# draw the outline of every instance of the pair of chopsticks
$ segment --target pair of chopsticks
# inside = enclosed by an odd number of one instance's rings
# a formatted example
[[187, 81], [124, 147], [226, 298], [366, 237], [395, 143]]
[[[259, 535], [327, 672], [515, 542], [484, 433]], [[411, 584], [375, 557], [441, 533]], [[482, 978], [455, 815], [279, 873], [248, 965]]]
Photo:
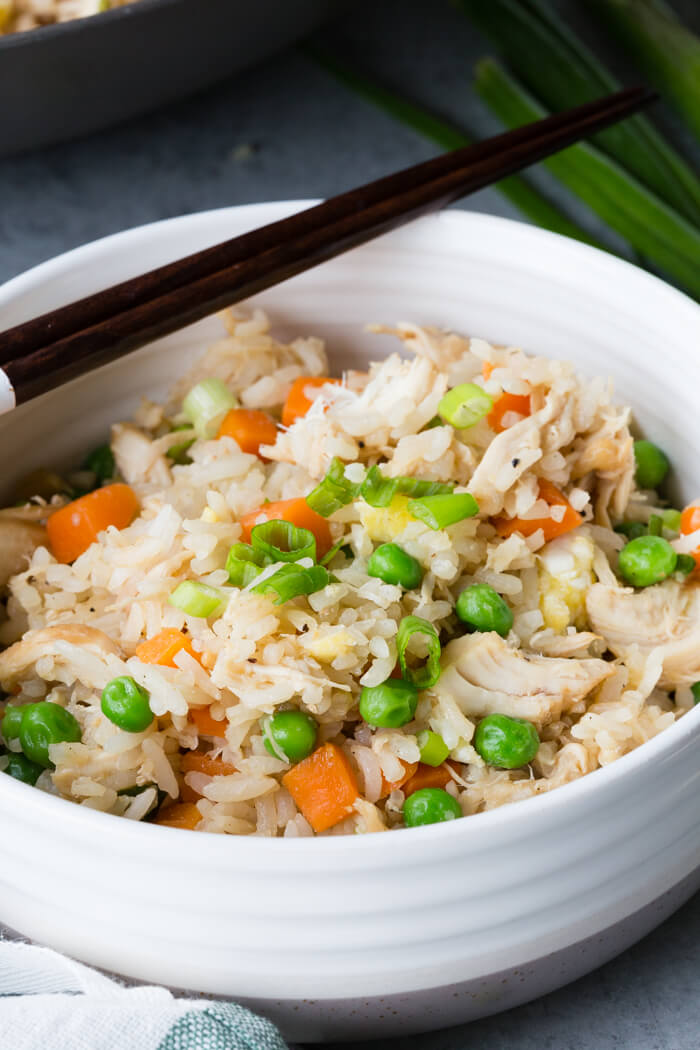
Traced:
[[340, 195], [308, 209], [106, 289], [0, 333], [0, 364], [19, 404], [133, 350], [315, 266], [419, 216], [435, 210], [529, 166], [547, 156], [626, 117], [653, 101], [656, 96], [645, 88], [631, 88], [435, 158]]

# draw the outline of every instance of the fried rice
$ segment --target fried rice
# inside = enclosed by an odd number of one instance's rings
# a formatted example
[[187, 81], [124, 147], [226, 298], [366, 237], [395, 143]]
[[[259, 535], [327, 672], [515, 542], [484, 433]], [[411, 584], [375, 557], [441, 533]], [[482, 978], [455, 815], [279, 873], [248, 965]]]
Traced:
[[[578, 377], [571, 364], [404, 322], [395, 328], [373, 327], [395, 345], [386, 358], [329, 383], [324, 343], [312, 336], [279, 343], [259, 310], [247, 316], [229, 311], [222, 316], [227, 332], [176, 385], [164, 405], [144, 399], [132, 420], [112, 425], [113, 482], [128, 484], [138, 501], [138, 515], [125, 527], [109, 526], [74, 561], [58, 560], [45, 537], [8, 585], [0, 673], [6, 709], [50, 701], [70, 713], [79, 725], [79, 739], [53, 741], [35, 787], [86, 807], [125, 817], [226, 834], [294, 837], [375, 832], [404, 827], [406, 799], [425, 787], [447, 793], [464, 817], [560, 787], [617, 759], [672, 724], [693, 705], [692, 686], [700, 676], [700, 599], [694, 577], [676, 571], [654, 586], [633, 589], [619, 575], [618, 556], [626, 541], [620, 522], [646, 528], [666, 510], [660, 495], [637, 486], [630, 409], [615, 403], [609, 381]], [[332, 545], [323, 586], [285, 601], [263, 585], [281, 566], [258, 564], [250, 581], [236, 587], [227, 568], [229, 551], [247, 537], [240, 521], [278, 500], [304, 500], [337, 462], [351, 498], [326, 517]], [[441, 655], [439, 678], [417, 692], [415, 709], [401, 725], [374, 726], [360, 714], [363, 692], [406, 677], [425, 655], [418, 645], [400, 654], [396, 632], [409, 615], [434, 626]], [[246, 453], [232, 436], [198, 437], [182, 410], [187, 391], [210, 378], [221, 380], [243, 408], [270, 414], [276, 439]], [[364, 499], [362, 483], [374, 466], [383, 479], [417, 479], [474, 497], [479, 512], [445, 527], [431, 527], [412, 513], [410, 489], [398, 487], [384, 507]], [[489, 762], [474, 744], [479, 724], [493, 714], [529, 722], [540, 740], [534, 758], [514, 769]], [[454, 613], [459, 594], [477, 584], [489, 585], [510, 609], [509, 630], [473, 630]], [[153, 721], [140, 732], [121, 729], [104, 712], [104, 687], [126, 676], [146, 695]], [[283, 711], [301, 711], [312, 718], [315, 736], [310, 756], [294, 762], [270, 738], [270, 720]], [[447, 391], [473, 383], [505, 410], [458, 428], [439, 414]], [[396, 545], [420, 566], [420, 583], [406, 588], [370, 573], [370, 559], [381, 544]], [[312, 790], [330, 790], [313, 758], [333, 754], [345, 793], [328, 822], [318, 817]], [[193, 615], [170, 600], [184, 580], [212, 589], [221, 601], [211, 615]], [[184, 640], [168, 665], [142, 658], [144, 643], [170, 629]], [[307, 411], [285, 427], [278, 422], [294, 382], [306, 376]], [[42, 529], [68, 500], [62, 492], [31, 500], [27, 509]], [[445, 758], [437, 764], [424, 761], [426, 732], [443, 741]], [[675, 551], [694, 551], [700, 536], [663, 531]], [[22, 749], [22, 740], [8, 733], [0, 770]]]

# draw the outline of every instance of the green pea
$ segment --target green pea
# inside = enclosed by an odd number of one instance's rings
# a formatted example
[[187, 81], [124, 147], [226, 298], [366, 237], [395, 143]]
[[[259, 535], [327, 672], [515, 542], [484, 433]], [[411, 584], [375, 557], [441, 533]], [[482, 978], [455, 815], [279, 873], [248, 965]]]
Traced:
[[418, 697], [418, 690], [411, 682], [400, 679], [389, 679], [382, 684], [371, 687], [366, 686], [362, 690], [359, 708], [362, 717], [370, 726], [397, 728], [411, 721], [415, 714]]
[[143, 732], [153, 722], [153, 714], [149, 705], [149, 693], [137, 684], [131, 676], [120, 676], [113, 679], [104, 687], [101, 697], [101, 708], [104, 715], [119, 728], [128, 732], [136, 733]]
[[37, 763], [32, 761], [23, 754], [13, 753], [9, 755], [9, 760], [4, 772], [14, 778], [26, 784], [35, 785], [38, 778], [44, 770], [43, 766]]
[[475, 630], [485, 632], [494, 631], [503, 637], [507, 636], [513, 624], [513, 614], [509, 607], [501, 596], [488, 584], [475, 584], [465, 589], [458, 597], [455, 610], [459, 619]]
[[308, 756], [313, 750], [317, 739], [318, 725], [310, 715], [298, 710], [280, 711], [263, 723], [263, 738], [266, 750], [275, 757], [280, 757], [280, 753], [286, 757], [289, 762], [296, 763]]
[[663, 481], [668, 473], [670, 466], [669, 460], [663, 451], [651, 442], [646, 440], [639, 440], [634, 442], [634, 452], [636, 464], [635, 480], [640, 489], [656, 489]]
[[385, 582], [391, 584], [399, 585], [408, 590], [419, 586], [423, 577], [423, 570], [418, 561], [396, 544], [392, 543], [385, 543], [378, 547], [370, 557], [367, 571], [370, 576], [379, 578]]
[[7, 706], [3, 718], [0, 724], [0, 733], [6, 742], [14, 739], [18, 739], [20, 735], [20, 729], [23, 716], [28, 706]]
[[445, 790], [438, 788], [424, 788], [413, 793], [404, 801], [403, 812], [405, 827], [414, 827], [448, 821], [462, 817], [462, 811], [458, 802]]
[[84, 468], [93, 472], [101, 482], [113, 478], [115, 473], [115, 460], [109, 444], [105, 444], [93, 450], [87, 457], [84, 462]]
[[47, 769], [52, 765], [49, 755], [49, 745], [62, 742], [78, 742], [81, 738], [81, 728], [74, 716], [58, 704], [46, 701], [42, 701], [24, 708], [19, 737], [20, 743], [25, 756], [33, 762]]
[[532, 761], [537, 753], [540, 742], [538, 734], [534, 726], [526, 720], [499, 714], [493, 714], [483, 718], [477, 727], [474, 738], [474, 747], [487, 764], [500, 768], [513, 769], [521, 767]]
[[625, 581], [635, 587], [644, 587], [653, 585], [665, 579], [675, 571], [677, 560], [677, 554], [668, 541], [659, 536], [643, 536], [630, 541], [619, 553], [619, 571]]
[[700, 704], [700, 681], [696, 681], [691, 687], [691, 693], [692, 691], [694, 705]]
[[424, 730], [417, 735], [417, 743], [420, 750], [420, 761], [425, 764], [434, 767], [440, 766], [447, 758], [450, 752], [448, 746], [440, 735], [430, 730]]

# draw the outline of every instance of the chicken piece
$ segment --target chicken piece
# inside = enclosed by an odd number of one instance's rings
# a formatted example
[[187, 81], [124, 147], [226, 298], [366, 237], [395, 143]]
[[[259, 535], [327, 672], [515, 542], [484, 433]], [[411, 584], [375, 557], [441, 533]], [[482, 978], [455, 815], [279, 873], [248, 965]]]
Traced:
[[662, 659], [662, 671], [659, 687], [668, 689], [683, 685], [689, 685], [700, 679], [700, 584], [669, 581], [638, 591], [599, 583], [590, 588], [586, 601], [588, 617], [593, 630], [603, 636], [608, 646], [616, 656], [624, 658], [633, 646], [645, 653], [660, 646]]
[[[163, 439], [154, 442], [140, 429], [130, 424], [120, 423], [112, 425], [111, 438], [111, 446], [118, 471], [128, 484], [144, 482], [167, 486], [172, 485], [172, 476], [162, 449]], [[170, 441], [169, 434], [166, 438], [166, 443]]]
[[614, 666], [599, 659], [563, 659], [527, 654], [512, 648], [495, 632], [466, 635], [449, 643], [444, 651], [441, 677], [432, 690], [438, 695], [446, 694], [454, 699], [463, 713], [471, 718], [479, 718], [494, 713], [523, 718], [541, 727], [558, 718], [586, 696], [615, 671]]
[[[12, 576], [27, 568], [28, 562], [37, 547], [47, 544], [47, 534], [44, 525], [37, 521], [30, 520], [22, 513], [24, 508], [17, 508], [17, 515], [4, 511], [0, 512], [0, 587], [4, 587]], [[46, 507], [35, 508], [44, 518], [48, 516]]]
[[40, 661], [44, 664], [40, 677], [47, 681], [59, 682], [69, 685], [79, 680], [85, 685], [101, 690], [111, 678], [127, 670], [120, 658], [120, 652], [116, 644], [103, 632], [95, 628], [80, 624], [63, 624], [27, 632], [24, 637], [0, 654], [0, 684], [7, 693]]

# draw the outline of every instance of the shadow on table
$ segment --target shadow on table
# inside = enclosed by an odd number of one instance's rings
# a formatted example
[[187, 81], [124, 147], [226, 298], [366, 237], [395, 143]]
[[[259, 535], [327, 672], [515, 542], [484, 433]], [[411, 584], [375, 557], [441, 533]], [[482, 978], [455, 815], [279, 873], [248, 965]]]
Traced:
[[325, 1050], [491, 1050], [697, 1050], [700, 1045], [700, 997], [697, 993], [700, 970], [700, 893], [663, 924], [629, 950], [596, 971], [562, 989], [510, 1011], [465, 1025], [430, 1034], [360, 1043], [325, 1044]]

